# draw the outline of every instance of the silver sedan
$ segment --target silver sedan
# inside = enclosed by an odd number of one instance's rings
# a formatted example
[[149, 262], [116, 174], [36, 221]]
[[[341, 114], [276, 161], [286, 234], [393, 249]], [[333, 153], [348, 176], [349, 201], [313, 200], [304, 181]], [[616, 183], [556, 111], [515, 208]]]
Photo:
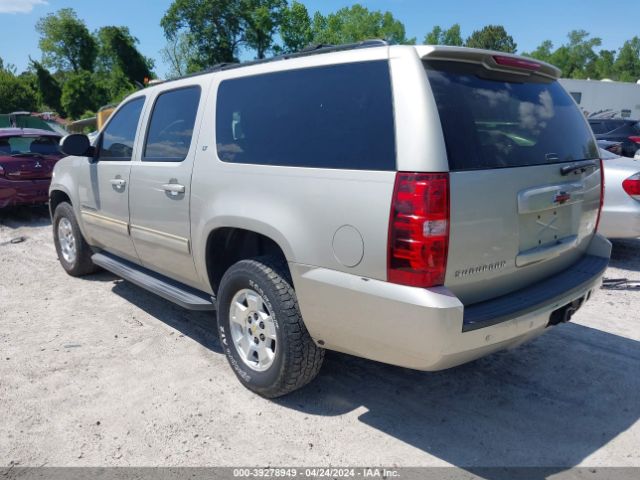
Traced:
[[603, 209], [598, 231], [609, 238], [633, 238], [640, 237], [640, 159], [636, 158], [619, 157], [605, 150], [600, 149], [604, 165], [605, 181], [605, 192]]

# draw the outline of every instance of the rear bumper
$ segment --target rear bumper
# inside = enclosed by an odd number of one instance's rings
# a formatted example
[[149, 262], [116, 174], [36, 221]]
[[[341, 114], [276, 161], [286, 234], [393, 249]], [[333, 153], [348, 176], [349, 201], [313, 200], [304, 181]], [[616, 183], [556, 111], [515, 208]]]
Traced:
[[[419, 370], [440, 370], [461, 364], [502, 349], [516, 346], [543, 333], [549, 322], [552, 312], [576, 300], [586, 300], [600, 286], [610, 253], [610, 243], [602, 236], [596, 235], [592, 241], [587, 255], [573, 267], [539, 284], [484, 304], [481, 309], [465, 308], [458, 298], [446, 288], [423, 289], [398, 285], [326, 269], [294, 264], [290, 265], [303, 317], [311, 335], [317, 343], [327, 348], [383, 362]], [[571, 286], [565, 283], [570, 275], [579, 275], [579, 281], [572, 281]], [[469, 319], [484, 320], [469, 329]], [[554, 288], [545, 288], [545, 284], [552, 284]]]
[[12, 181], [4, 179], [0, 179], [0, 208], [19, 205], [42, 204], [48, 202], [48, 191], [51, 179], [25, 180], [20, 180]]
[[629, 197], [625, 205], [605, 205], [603, 209], [599, 227], [599, 232], [608, 238], [618, 239], [625, 238], [635, 238], [640, 237], [640, 202], [634, 200]]

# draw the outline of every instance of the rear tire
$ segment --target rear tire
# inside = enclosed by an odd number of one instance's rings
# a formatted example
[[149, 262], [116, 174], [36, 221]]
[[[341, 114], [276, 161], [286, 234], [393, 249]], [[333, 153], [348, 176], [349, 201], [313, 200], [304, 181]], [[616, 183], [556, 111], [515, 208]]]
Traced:
[[285, 263], [276, 257], [266, 256], [253, 259], [239, 261], [227, 270], [221, 281], [218, 298], [218, 325], [221, 344], [234, 373], [245, 387], [266, 398], [275, 398], [289, 393], [304, 386], [317, 376], [323, 361], [325, 350], [315, 345], [302, 320], [295, 292]]
[[99, 268], [91, 262], [92, 251], [82, 235], [72, 207], [69, 203], [63, 202], [56, 207], [53, 217], [53, 231], [54, 241], [59, 261], [66, 272], [71, 276], [78, 277], [96, 272]]

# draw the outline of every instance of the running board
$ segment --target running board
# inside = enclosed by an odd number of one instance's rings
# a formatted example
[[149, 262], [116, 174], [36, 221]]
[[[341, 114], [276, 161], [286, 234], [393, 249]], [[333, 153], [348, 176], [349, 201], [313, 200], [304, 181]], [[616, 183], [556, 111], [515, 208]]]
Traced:
[[215, 298], [205, 293], [133, 263], [106, 253], [96, 253], [91, 256], [93, 263], [126, 280], [182, 307], [191, 310], [216, 310]]

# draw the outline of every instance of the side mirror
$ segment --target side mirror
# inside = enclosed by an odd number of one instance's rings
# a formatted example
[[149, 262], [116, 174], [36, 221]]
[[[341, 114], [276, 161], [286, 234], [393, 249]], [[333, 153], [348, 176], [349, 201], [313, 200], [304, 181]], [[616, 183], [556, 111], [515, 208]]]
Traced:
[[81, 134], [71, 134], [62, 138], [59, 145], [62, 152], [67, 155], [75, 156], [94, 157], [95, 153], [95, 149], [91, 145], [89, 138], [85, 135]]

